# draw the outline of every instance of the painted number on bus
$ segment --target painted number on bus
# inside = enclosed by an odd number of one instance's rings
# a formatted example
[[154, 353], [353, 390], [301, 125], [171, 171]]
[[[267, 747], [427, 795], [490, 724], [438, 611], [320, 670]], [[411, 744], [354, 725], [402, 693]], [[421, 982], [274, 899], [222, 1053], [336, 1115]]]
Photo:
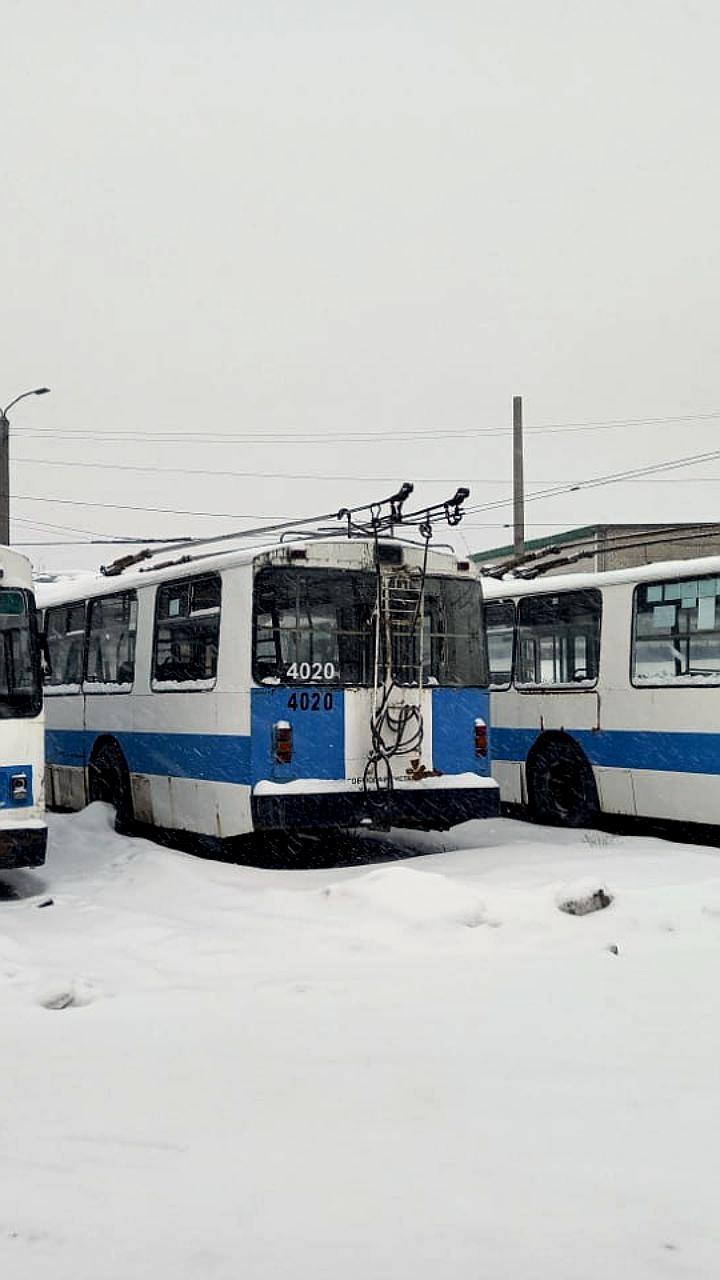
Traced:
[[337, 675], [336, 666], [331, 662], [303, 662], [299, 663], [293, 662], [288, 667], [285, 674], [287, 679], [305, 682], [312, 681], [330, 681], [335, 679]]
[[333, 694], [329, 692], [322, 693], [318, 691], [304, 691], [299, 693], [294, 691], [289, 697], [287, 705], [290, 710], [311, 711], [331, 711], [333, 707]]

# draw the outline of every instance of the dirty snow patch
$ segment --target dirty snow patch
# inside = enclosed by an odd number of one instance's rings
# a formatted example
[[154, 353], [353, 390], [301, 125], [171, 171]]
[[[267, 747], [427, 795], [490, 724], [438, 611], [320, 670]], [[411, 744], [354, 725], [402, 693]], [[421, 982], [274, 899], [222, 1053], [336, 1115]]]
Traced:
[[556, 904], [559, 909], [567, 914], [579, 916], [588, 914], [605, 909], [613, 902], [613, 896], [608, 890], [606, 886], [591, 878], [584, 878], [562, 888], [556, 895]]

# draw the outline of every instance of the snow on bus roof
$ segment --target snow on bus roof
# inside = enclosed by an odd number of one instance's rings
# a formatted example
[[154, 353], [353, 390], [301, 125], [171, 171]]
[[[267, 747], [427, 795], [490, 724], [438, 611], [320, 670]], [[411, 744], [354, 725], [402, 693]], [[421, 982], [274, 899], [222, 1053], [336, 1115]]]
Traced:
[[529, 594], [552, 594], [556, 592], [626, 584], [633, 585], [644, 581], [684, 580], [716, 574], [720, 577], [720, 556], [709, 556], [688, 560], [675, 560], [656, 562], [650, 564], [599, 572], [552, 574], [545, 572], [531, 579], [515, 578], [509, 574], [501, 579], [482, 576], [483, 594], [489, 600]]
[[[363, 553], [374, 545], [372, 538], [348, 538], [339, 533], [326, 536], [238, 547], [193, 555], [190, 547], [180, 547], [157, 554], [159, 562], [156, 566], [151, 560], [129, 567], [123, 572], [110, 574], [94, 573], [67, 576], [52, 582], [37, 582], [36, 594], [41, 608], [100, 595], [113, 594], [159, 582], [172, 581], [189, 574], [195, 575], [251, 563], [263, 557], [285, 552], [289, 564], [293, 561], [292, 552], [304, 551], [313, 562], [312, 551], [334, 548], [340, 563], [352, 564], [361, 560]], [[451, 561], [454, 570], [458, 560], [457, 554], [449, 548], [430, 547], [428, 569], [438, 568], [441, 561]], [[415, 558], [420, 565], [425, 552], [421, 543], [392, 539], [393, 544], [416, 553]], [[472, 565], [467, 575], [476, 580], [479, 576], [477, 567]]]

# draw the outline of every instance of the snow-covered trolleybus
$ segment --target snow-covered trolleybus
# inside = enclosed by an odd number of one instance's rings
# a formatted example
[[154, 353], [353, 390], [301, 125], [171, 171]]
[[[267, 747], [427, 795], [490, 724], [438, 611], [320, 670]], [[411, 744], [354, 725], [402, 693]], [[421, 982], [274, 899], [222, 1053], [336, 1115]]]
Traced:
[[217, 550], [133, 567], [111, 566], [111, 575], [48, 585], [43, 592], [44, 624], [51, 666], [46, 693], [49, 804], [75, 810], [93, 798], [113, 802], [121, 825], [133, 821], [226, 838], [250, 832], [389, 825], [437, 829], [499, 812], [498, 788], [489, 775], [487, 674], [480, 582], [474, 566], [451, 555], [395, 540], [333, 537], [278, 544], [266, 549]]
[[506, 802], [528, 805], [540, 821], [587, 825], [600, 813], [720, 825], [720, 558], [704, 558], [601, 573], [549, 576], [529, 581], [486, 581], [484, 587], [493, 710], [493, 770]]
[[30, 562], [23, 556], [3, 546], [0, 550], [0, 868], [33, 867], [45, 863], [47, 832], [44, 810], [44, 732], [39, 640]]

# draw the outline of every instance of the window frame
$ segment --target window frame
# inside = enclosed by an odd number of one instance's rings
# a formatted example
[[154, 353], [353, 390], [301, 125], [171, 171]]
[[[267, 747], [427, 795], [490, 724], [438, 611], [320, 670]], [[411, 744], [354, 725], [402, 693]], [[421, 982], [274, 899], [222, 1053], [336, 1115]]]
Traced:
[[[651, 585], [664, 585], [674, 582], [697, 582], [720, 578], [720, 573], [710, 573], [689, 575], [685, 578], [679, 574], [660, 579], [652, 578], [636, 583], [633, 588], [628, 672], [630, 685], [633, 689], [666, 690], [706, 690], [720, 687], [720, 670], [716, 680], [701, 679], [696, 681], [684, 679], [638, 680], [635, 673], [636, 631], [639, 591]], [[687, 638], [698, 633], [687, 632]], [[716, 593], [716, 599], [720, 599], [720, 593]], [[720, 627], [716, 632], [720, 635]]]
[[[103, 696], [116, 696], [120, 694], [131, 694], [134, 688], [137, 663], [137, 645], [139, 613], [138, 593], [136, 589], [128, 589], [89, 597], [85, 602], [85, 634], [81, 691], [84, 695]], [[94, 605], [124, 597], [135, 602], [136, 609], [135, 622], [135, 650], [133, 660], [133, 676], [130, 682], [94, 681], [88, 680], [88, 665], [90, 642], [92, 627], [92, 614]], [[115, 688], [102, 687], [94, 688], [96, 684], [106, 686], [116, 684]]]
[[[513, 689], [519, 693], [532, 695], [543, 694], [559, 695], [592, 693], [597, 689], [601, 674], [604, 598], [602, 590], [597, 587], [579, 587], [566, 589], [524, 594], [516, 598], [516, 614], [514, 636], [513, 671]], [[531, 683], [518, 683], [520, 634], [521, 625], [520, 616], [522, 604], [526, 601], [556, 597], [566, 597], [581, 594], [596, 598], [599, 603], [598, 616], [598, 629], [597, 670], [594, 680], [585, 682], [568, 682], [551, 684]]]
[[[220, 643], [222, 612], [222, 574], [217, 571], [207, 571], [169, 580], [157, 584], [154, 603], [152, 639], [150, 655], [149, 685], [151, 694], [177, 694], [188, 693], [193, 694], [213, 692], [217, 684], [220, 654]], [[156, 674], [156, 655], [159, 626], [173, 619], [159, 617], [161, 593], [176, 588], [188, 587], [191, 591], [194, 582], [212, 580], [217, 582], [219, 590], [217, 641], [217, 654], [214, 677], [185, 680], [176, 682], [159, 680]], [[190, 622], [193, 616], [191, 610], [184, 620]], [[209, 616], [209, 611], [205, 611], [205, 617]]]
[[[503, 597], [505, 598], [483, 599], [483, 612], [485, 624], [485, 636], [488, 671], [488, 687], [491, 692], [504, 692], [512, 688], [515, 674], [516, 647], [517, 641], [517, 600], [511, 597]], [[512, 611], [512, 634], [510, 660], [510, 676], [507, 682], [495, 683], [493, 679], [490, 658], [489, 632], [487, 623], [488, 613], [494, 607], [503, 607], [509, 607]]]
[[8, 699], [0, 694], [0, 707], [4, 702], [12, 713], [7, 716], [0, 714], [0, 723], [9, 723], [15, 720], [37, 719], [41, 715], [43, 708], [43, 686], [40, 637], [40, 614], [32, 588], [23, 586], [18, 587], [2, 584], [0, 590], [16, 592], [24, 598], [28, 630], [28, 646], [30, 661], [34, 678], [34, 687], [32, 699], [26, 709], [12, 708]]
[[57, 610], [65, 610], [82, 607], [84, 612], [81, 669], [80, 681], [76, 684], [61, 684], [53, 685], [49, 679], [43, 680], [43, 693], [45, 697], [72, 697], [83, 693], [86, 667], [89, 602], [88, 597], [79, 598], [45, 606], [42, 619], [42, 630], [48, 644], [48, 653], [51, 664], [51, 674], [54, 669], [52, 665], [52, 656], [49, 652], [48, 629], [48, 618], [51, 613]]
[[[307, 689], [314, 688], [328, 690], [372, 689], [371, 658], [367, 682], [349, 681], [343, 678], [339, 670], [337, 681], [314, 678], [285, 680], [281, 677], [263, 675], [258, 664], [258, 634], [260, 630], [295, 634], [294, 628], [259, 628], [258, 584], [265, 575], [286, 574], [293, 578], [303, 576], [318, 578], [322, 576], [344, 578], [348, 575], [357, 575], [372, 583], [375, 593], [377, 580], [372, 570], [358, 567], [346, 567], [338, 564], [326, 566], [309, 566], [261, 565], [253, 575], [252, 594], [251, 670], [253, 685], [260, 688], [277, 687]], [[482, 659], [487, 673], [487, 647], [484, 623], [484, 601], [481, 584], [477, 580], [447, 573], [430, 573], [426, 576], [433, 583], [441, 584], [445, 581], [463, 586], [473, 582], [477, 588], [477, 604], [479, 612], [478, 633]], [[421, 688], [489, 688], [487, 683], [458, 683], [433, 679], [422, 683]], [[461, 633], [433, 631], [432, 636], [446, 643]], [[369, 619], [368, 640], [374, 642], [374, 623]], [[304, 627], [300, 631], [309, 634], [322, 628]], [[343, 634], [364, 635], [362, 631], [345, 632]], [[399, 684], [404, 688], [416, 688], [419, 686]], [[342, 634], [331, 628], [329, 634]]]

